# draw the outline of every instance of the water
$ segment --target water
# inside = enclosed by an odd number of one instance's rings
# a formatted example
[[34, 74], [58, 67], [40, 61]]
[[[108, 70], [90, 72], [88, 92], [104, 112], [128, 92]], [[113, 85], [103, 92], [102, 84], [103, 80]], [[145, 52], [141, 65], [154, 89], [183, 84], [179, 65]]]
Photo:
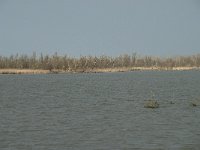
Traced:
[[[176, 150], [200, 149], [200, 107], [191, 107], [191, 101], [200, 98], [200, 71], [176, 71], [172, 72], [168, 71], [147, 71], [141, 72], [118, 73], [80, 74], [24, 75], [0, 75], [0, 150], [48, 150], [83, 149], [88, 150], [101, 149], [150, 149], [154, 150], [159, 149], [178, 149]], [[144, 108], [144, 101], [153, 95], [158, 101], [161, 107], [157, 109], [150, 109]], [[175, 104], [170, 104], [171, 100]]]

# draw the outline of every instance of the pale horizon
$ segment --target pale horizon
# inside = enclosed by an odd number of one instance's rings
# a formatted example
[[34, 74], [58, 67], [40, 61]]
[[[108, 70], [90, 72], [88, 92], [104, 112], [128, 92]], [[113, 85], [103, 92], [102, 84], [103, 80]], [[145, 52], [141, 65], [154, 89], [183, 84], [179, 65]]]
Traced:
[[0, 2], [0, 56], [7, 56], [14, 55], [18, 53], [30, 55], [34, 52], [52, 55], [56, 52], [61, 55], [65, 54], [76, 57], [89, 55], [96, 56], [104, 55], [111, 56], [118, 56], [121, 54], [130, 54], [135, 53], [142, 55], [168, 57], [181, 55], [181, 56], [198, 54], [200, 51], [200, 27], [200, 2], [197, 0], [154, 0], [150, 1], [146, 0], [103, 0], [99, 1], [85, 0], [84, 2], [80, 0], [66, 0], [55, 1], [51, 0], [47, 1], [41, 1], [37, 0], [33, 1], [28, 0], [8, 1], [4, 0]]

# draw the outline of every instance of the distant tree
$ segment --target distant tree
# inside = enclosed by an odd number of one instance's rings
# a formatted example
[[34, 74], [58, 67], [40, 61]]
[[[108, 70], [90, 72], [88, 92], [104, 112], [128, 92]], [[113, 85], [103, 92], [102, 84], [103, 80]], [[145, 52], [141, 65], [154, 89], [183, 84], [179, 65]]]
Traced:
[[142, 57], [137, 56], [135, 52], [131, 55], [126, 54], [118, 56], [119, 57], [111, 57], [103, 55], [98, 57], [94, 56], [81, 56], [78, 58], [70, 57], [66, 55], [62, 56], [59, 56], [56, 52], [55, 54], [50, 56], [48, 55], [43, 56], [42, 52], [38, 58], [37, 55], [34, 51], [31, 56], [25, 55], [17, 55], [19, 54], [9, 56], [7, 57], [0, 56], [0, 68], [7, 68], [30, 69], [45, 69], [49, 70], [56, 69], [63, 70], [68, 71], [66, 70], [74, 71], [78, 69], [80, 70], [99, 68], [106, 68], [129, 67], [164, 67], [168, 68], [177, 67], [200, 67], [200, 54], [195, 55], [191, 56], [183, 56], [164, 58], [148, 56]]

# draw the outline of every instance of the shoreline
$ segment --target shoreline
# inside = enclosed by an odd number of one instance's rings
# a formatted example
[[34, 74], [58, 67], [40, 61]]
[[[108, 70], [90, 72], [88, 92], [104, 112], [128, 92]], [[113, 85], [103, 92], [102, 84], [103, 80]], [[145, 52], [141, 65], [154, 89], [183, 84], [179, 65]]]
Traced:
[[139, 71], [178, 71], [195, 70], [200, 70], [200, 67], [176, 67], [170, 68], [162, 67], [164, 68], [154, 67], [123, 67], [119, 68], [103, 68], [89, 69], [85, 69], [67, 70], [55, 70], [49, 71], [51, 70], [33, 69], [0, 69], [0, 74], [49, 74], [72, 73], [100, 73], [117, 72], [122, 72]]

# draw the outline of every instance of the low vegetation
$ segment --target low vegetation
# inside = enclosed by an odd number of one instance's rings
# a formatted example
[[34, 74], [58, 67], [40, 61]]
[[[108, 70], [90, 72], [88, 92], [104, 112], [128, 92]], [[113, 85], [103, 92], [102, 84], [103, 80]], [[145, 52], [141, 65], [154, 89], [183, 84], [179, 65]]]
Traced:
[[147, 108], [158, 108], [159, 106], [158, 102], [155, 100], [149, 100], [145, 102], [144, 107]]
[[95, 70], [99, 71], [105, 69], [105, 72], [111, 70], [122, 71], [142, 69], [148, 68], [155, 69], [163, 69], [184, 68], [195, 68], [200, 67], [200, 54], [195, 55], [191, 56], [181, 56], [169, 58], [164, 58], [148, 56], [141, 57], [134, 53], [131, 55], [124, 54], [117, 57], [111, 57], [103, 55], [104, 56], [80, 56], [79, 58], [71, 57], [66, 55], [60, 56], [56, 53], [52, 56], [40, 54], [39, 56], [34, 53], [30, 56], [26, 55], [12, 55], [7, 57], [3, 56], [0, 56], [0, 69], [23, 69], [46, 70], [50, 70], [48, 71], [57, 70], [67, 71], [82, 72], [91, 72]]

